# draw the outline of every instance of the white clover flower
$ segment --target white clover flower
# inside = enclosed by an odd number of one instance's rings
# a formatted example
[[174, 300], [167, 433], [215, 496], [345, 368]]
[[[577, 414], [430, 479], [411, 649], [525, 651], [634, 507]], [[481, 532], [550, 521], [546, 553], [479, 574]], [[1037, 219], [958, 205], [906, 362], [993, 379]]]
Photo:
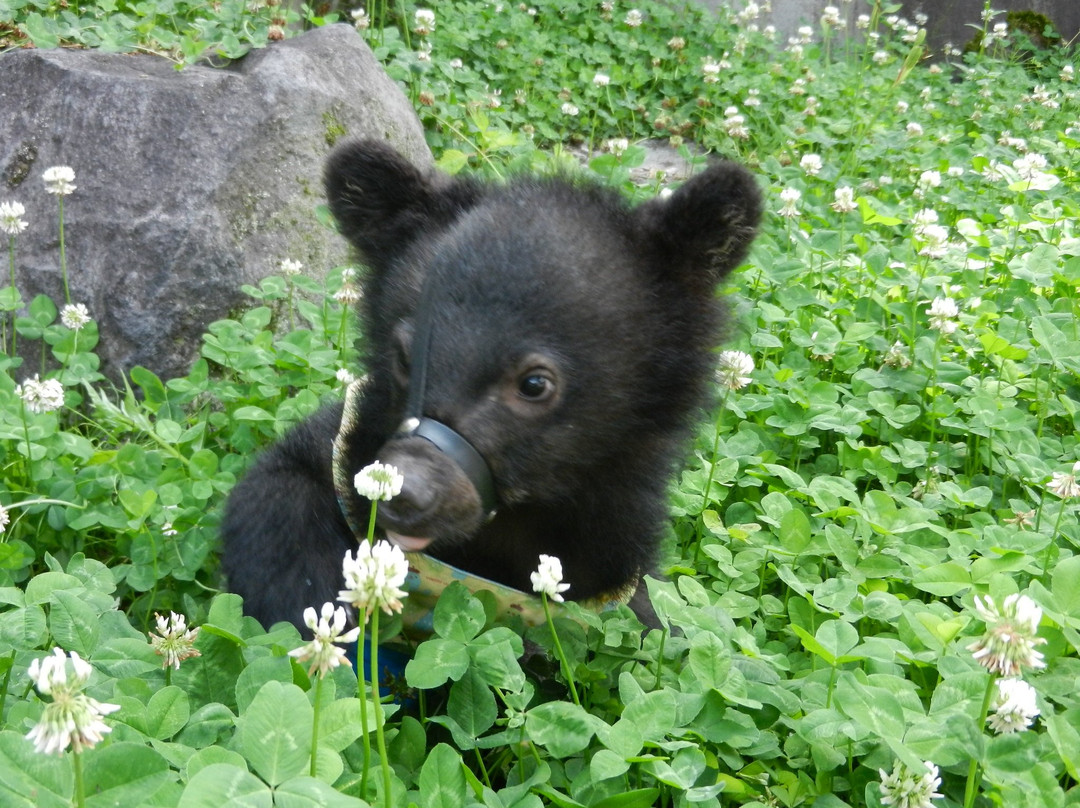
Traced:
[[73, 169], [67, 166], [56, 166], [48, 169], [43, 173], [43, 180], [46, 186], [46, 191], [51, 194], [62, 196], [70, 195], [77, 187], [73, 184], [75, 177]]
[[370, 26], [370, 19], [367, 14], [365, 9], [359, 8], [351, 12], [353, 23], [357, 30], [367, 30]]
[[998, 160], [991, 159], [986, 166], [982, 169], [981, 174], [984, 178], [992, 182], [999, 182], [1006, 179], [1002, 164]]
[[986, 625], [986, 630], [981, 638], [967, 646], [976, 660], [990, 671], [999, 673], [1002, 677], [1015, 677], [1020, 675], [1024, 667], [1039, 668], [1045, 667], [1042, 653], [1036, 650], [1037, 646], [1047, 641], [1036, 635], [1042, 614], [1041, 608], [1025, 595], [1013, 594], [1006, 597], [1000, 611], [989, 595], [983, 599], [975, 595], [974, 606], [979, 617]]
[[922, 126], [916, 122], [908, 122], [905, 129], [906, 133], [909, 137], [918, 137], [923, 135], [924, 131]]
[[839, 27], [843, 24], [840, 15], [839, 9], [834, 6], [826, 6], [823, 10], [821, 21], [821, 25], [828, 27]]
[[797, 38], [795, 42], [802, 45], [809, 44], [813, 41], [814, 29], [810, 26], [800, 26], [797, 30]]
[[1003, 520], [1006, 524], [1010, 524], [1022, 529], [1033, 526], [1036, 513], [1035, 508], [1027, 511], [1014, 510], [1014, 516]]
[[990, 727], [996, 734], [1005, 734], [1023, 730], [1029, 727], [1040, 712], [1036, 702], [1036, 691], [1029, 683], [1017, 678], [1006, 678], [997, 680], [998, 691], [994, 700], [994, 712], [986, 719]]
[[757, 19], [761, 13], [761, 8], [757, 3], [750, 0], [739, 13], [737, 16], [740, 21], [744, 23], [750, 22]]
[[20, 397], [28, 410], [34, 413], [47, 413], [58, 409], [64, 405], [64, 393], [62, 385], [58, 380], [50, 379], [41, 382], [36, 374], [32, 379], [28, 379], [15, 388], [15, 394]]
[[686, 47], [686, 41], [683, 37], [675, 36], [668, 40], [667, 45], [671, 50], [680, 51]]
[[935, 224], [927, 224], [916, 228], [915, 236], [923, 242], [918, 254], [934, 258], [941, 258], [947, 253], [949, 232], [946, 227]]
[[353, 643], [358, 638], [360, 629], [356, 627], [348, 631], [343, 631], [347, 619], [346, 610], [342, 607], [335, 608], [333, 603], [327, 602], [321, 607], [321, 616], [311, 607], [306, 608], [303, 614], [305, 624], [314, 632], [314, 638], [310, 643], [289, 651], [289, 656], [294, 658], [299, 662], [312, 661], [308, 671], [309, 676], [313, 676], [317, 673], [321, 678], [338, 666], [349, 664], [346, 652], [335, 643]]
[[595, 86], [600, 87], [606, 87], [610, 84], [611, 78], [606, 74], [597, 72], [592, 81]]
[[[33, 660], [28, 668], [28, 674], [38, 692], [44, 695], [52, 695], [54, 691], [67, 688], [81, 689], [87, 682], [91, 673], [90, 666], [75, 653], [70, 660], [62, 649], [56, 646], [51, 656]], [[67, 665], [70, 661], [73, 673], [70, 683], [67, 674]]]
[[1047, 161], [1045, 157], [1036, 153], [1029, 153], [1014, 161], [1012, 165], [1022, 179], [1029, 179], [1038, 174], [1047, 167]]
[[386, 501], [400, 494], [403, 485], [404, 479], [396, 467], [376, 461], [365, 467], [355, 475], [354, 486], [360, 495], [372, 501]]
[[917, 184], [921, 187], [928, 188], [935, 188], [941, 186], [941, 173], [935, 170], [928, 170], [921, 173]]
[[886, 51], [878, 50], [872, 56], [872, 61], [876, 64], [880, 65], [884, 64], [889, 61], [889, 55]]
[[346, 386], [350, 385], [358, 378], [346, 368], [339, 368], [335, 375], [336, 379], [341, 383]]
[[0, 534], [4, 533], [10, 521], [10, 514], [8, 509], [2, 505], [0, 505]]
[[60, 314], [61, 323], [66, 327], [74, 331], [79, 331], [91, 321], [87, 307], [81, 303], [75, 304], [68, 304], [63, 307]]
[[823, 169], [823, 162], [820, 154], [804, 154], [800, 160], [800, 167], [807, 175], [814, 176], [818, 174]]
[[1072, 64], [1065, 64], [1062, 68], [1059, 74], [1059, 77], [1062, 82], [1072, 82], [1075, 78], [1075, 70]]
[[912, 222], [914, 226], [913, 231], [916, 236], [922, 238], [924, 228], [930, 225], [934, 225], [938, 223], [939, 217], [935, 210], [928, 208], [922, 208], [912, 218]]
[[928, 310], [928, 314], [930, 318], [930, 327], [946, 335], [953, 333], [959, 327], [956, 319], [959, 314], [959, 310], [954, 300], [949, 297], [935, 297]]
[[1080, 483], [1078, 483], [1077, 478], [1080, 473], [1080, 460], [1072, 466], [1072, 472], [1068, 474], [1061, 472], [1054, 472], [1052, 479], [1047, 485], [1048, 490], [1052, 493], [1063, 499], [1070, 499], [1080, 497]]
[[[77, 752], [94, 747], [111, 729], [101, 719], [105, 716], [120, 709], [119, 705], [100, 703], [81, 692], [92, 672], [92, 667], [72, 651], [69, 660], [61, 648], [54, 648], [52, 656], [34, 660], [28, 668], [28, 673], [39, 693], [50, 696], [53, 700], [46, 705], [39, 721], [25, 737], [33, 742], [36, 751], [43, 754], [60, 754], [69, 747]], [[69, 661], [71, 668], [70, 676], [67, 669]]]
[[334, 294], [333, 297], [336, 301], [344, 305], [350, 306], [356, 304], [361, 298], [359, 290], [356, 286], [349, 282], [345, 282]]
[[625, 153], [629, 147], [629, 142], [627, 138], [614, 138], [606, 141], [606, 147], [609, 152], [618, 157]]
[[749, 374], [753, 372], [755, 366], [753, 358], [744, 352], [735, 350], [725, 350], [719, 354], [716, 371], [717, 381], [723, 386], [731, 390], [741, 389], [751, 383], [752, 379]]
[[343, 562], [343, 572], [346, 589], [340, 590], [338, 600], [352, 606], [367, 617], [378, 607], [388, 614], [399, 613], [403, 607], [401, 599], [408, 594], [400, 588], [405, 582], [409, 569], [408, 562], [401, 548], [387, 541], [381, 540], [372, 545], [365, 541], [359, 544], [354, 558], [350, 552], [346, 552]]
[[847, 186], [841, 186], [834, 190], [834, 201], [831, 206], [832, 210], [842, 213], [848, 213], [857, 209], [858, 205], [855, 199], [854, 190]]
[[998, 141], [1000, 145], [1011, 147], [1022, 153], [1030, 151], [1025, 138], [1012, 136], [1008, 130], [1004, 130], [999, 136]]
[[434, 10], [421, 8], [416, 10], [414, 17], [414, 32], [423, 37], [429, 35], [435, 28], [435, 22], [436, 16]]
[[860, 14], [856, 19], [856, 29], [865, 30], [869, 28], [871, 20], [870, 16], [866, 14]]
[[891, 367], [903, 369], [911, 366], [912, 362], [907, 346], [900, 341], [895, 341], [886, 354], [884, 358], [884, 364]]
[[932, 800], [944, 796], [936, 790], [941, 784], [938, 767], [929, 761], [924, 762], [925, 772], [912, 772], [902, 761], [897, 761], [891, 773], [879, 769], [881, 780], [881, 804], [898, 808], [932, 808]]
[[21, 203], [13, 201], [0, 203], [0, 231], [12, 236], [18, 236], [29, 224], [20, 218], [25, 214], [25, 208]]
[[577, 106], [570, 102], [566, 102], [562, 104], [561, 109], [562, 114], [572, 117], [578, 115], [580, 110]]
[[156, 634], [152, 632], [148, 634], [150, 642], [156, 654], [163, 657], [163, 668], [172, 667], [178, 671], [182, 660], [202, 655], [194, 646], [200, 628], [188, 629], [184, 616], [171, 611], [167, 617], [155, 612], [156, 624]]
[[701, 69], [706, 83], [715, 83], [719, 81], [719, 75], [721, 71], [721, 65], [711, 55], [704, 58]]
[[1060, 180], [1055, 176], [1041, 170], [1047, 166], [1046, 158], [1036, 153], [1029, 153], [1013, 162], [1013, 166], [1021, 181], [1027, 182], [1027, 190], [1048, 190], [1056, 185]]
[[530, 578], [534, 592], [538, 594], [544, 594], [555, 601], [560, 602], [564, 600], [562, 593], [570, 588], [570, 584], [562, 582], [563, 571], [560, 559], [552, 555], [539, 554], [539, 565], [536, 571], [530, 574]]
[[281, 261], [280, 268], [282, 275], [287, 276], [294, 276], [300, 273], [303, 267], [301, 262], [286, 258]]
[[794, 188], [787, 188], [780, 192], [780, 200], [784, 203], [782, 207], [779, 211], [779, 215], [788, 218], [799, 216], [799, 212], [796, 206], [801, 196], [801, 192]]
[[1031, 100], [1032, 100], [1049, 109], [1060, 109], [1060, 104], [1057, 98], [1057, 93], [1049, 89], [1044, 85], [1037, 85], [1032, 89]]
[[745, 117], [739, 113], [736, 107], [732, 106], [727, 108], [724, 113], [725, 117], [722, 123], [722, 127], [729, 136], [738, 139], [748, 139], [750, 135], [748, 128], [745, 125]]
[[630, 9], [627, 13], [624, 19], [625, 24], [631, 28], [635, 28], [641, 26], [643, 22], [643, 16], [639, 9]]

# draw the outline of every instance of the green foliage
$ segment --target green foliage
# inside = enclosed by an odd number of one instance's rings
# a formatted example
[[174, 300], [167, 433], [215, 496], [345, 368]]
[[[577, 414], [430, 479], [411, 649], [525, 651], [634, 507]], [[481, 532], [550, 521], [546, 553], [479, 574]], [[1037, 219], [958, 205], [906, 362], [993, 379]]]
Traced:
[[[750, 20], [642, 2], [643, 25], [573, 0], [529, 6], [461, 1], [437, 4], [434, 30], [415, 31], [412, 5], [373, 4], [365, 37], [417, 105], [440, 167], [501, 177], [520, 170], [576, 170], [575, 151], [588, 153], [588, 171], [635, 197], [652, 196], [672, 178], [641, 175], [647, 136], [687, 141], [754, 166], [768, 202], [762, 236], [731, 288], [735, 345], [755, 359], [749, 386], [721, 390], [674, 488], [663, 579], [648, 584], [662, 629], [646, 631], [626, 608], [593, 615], [571, 604], [553, 619], [581, 704], [572, 703], [549, 628], [501, 624], [461, 586], [447, 588], [397, 687], [409, 700], [384, 711], [392, 787], [365, 776], [366, 733], [354, 673], [338, 667], [317, 687], [287, 653], [302, 643], [291, 626], [262, 631], [219, 586], [215, 541], [222, 500], [255, 451], [342, 390], [339, 369], [357, 371], [355, 322], [333, 299], [345, 273], [334, 269], [325, 282], [285, 275], [245, 288], [253, 307], [210, 326], [190, 374], [166, 381], [139, 367], [115, 386], [99, 374], [94, 322], [74, 331], [46, 296], [25, 302], [14, 285], [0, 290], [5, 356], [0, 362], [0, 503], [8, 517], [0, 541], [0, 803], [69, 806], [77, 787], [72, 756], [42, 757], [24, 737], [47, 703], [30, 685], [28, 666], [57, 645], [92, 662], [89, 696], [118, 706], [104, 742], [80, 756], [89, 805], [572, 806], [881, 806], [880, 770], [938, 765], [943, 805], [1072, 805], [1080, 776], [1080, 705], [1075, 690], [1080, 642], [1080, 499], [1063, 486], [1080, 457], [1080, 239], [1076, 165], [1078, 96], [1065, 49], [1049, 49], [1019, 63], [994, 35], [992, 15], [980, 22], [983, 46], [959, 63], [921, 64], [921, 40], [879, 3], [866, 9], [876, 43], [823, 26], [797, 47], [776, 43]], [[122, 40], [191, 60], [212, 51], [236, 56], [265, 36], [263, 12], [189, 5], [0, 3], [0, 31], [44, 45]], [[984, 724], [993, 680], [969, 650], [984, 629], [973, 598], [1003, 599], [1023, 592], [1041, 607], [1044, 670], [1025, 670], [1042, 711], [1031, 728], [998, 736]], [[198, 655], [165, 672], [145, 636], [154, 613], [172, 610], [199, 626]], [[19, 395], [34, 374], [62, 385], [63, 407], [34, 413]], [[317, 715], [314, 778], [310, 744]]]
[[179, 0], [156, 0], [152, 2], [126, 2], [122, 0], [93, 0], [89, 2], [67, 2], [63, 0], [0, 0], [0, 47], [27, 45], [40, 48], [76, 46], [112, 52], [144, 51], [167, 57], [180, 65], [207, 59], [238, 59], [254, 48], [264, 47], [268, 42], [285, 37], [287, 27], [297, 25], [302, 19], [315, 25], [333, 21], [335, 17], [317, 18], [307, 6], [246, 0], [221, 0], [212, 4]]
[[[221, 504], [256, 447], [263, 445], [318, 408], [321, 400], [344, 387], [336, 375], [343, 366], [355, 366], [355, 319], [329, 296], [322, 283], [270, 277], [250, 293], [262, 303], [239, 318], [210, 324], [200, 357], [187, 377], [163, 381], [146, 368], [136, 367], [118, 391], [97, 372], [97, 328], [93, 322], [76, 331], [57, 322], [58, 310], [47, 297], [35, 298], [15, 324], [23, 346], [34, 340], [43, 345], [39, 371], [63, 385], [64, 408], [36, 414], [20, 402], [16, 380], [25, 385], [31, 370], [20, 356], [0, 359], [0, 457], [4, 465], [1, 503], [12, 513], [0, 546], [0, 586], [24, 582], [49, 553], [63, 560], [82, 552], [109, 566], [111, 581], [137, 623], [147, 627], [154, 612], [174, 610], [194, 615], [205, 614], [204, 595], [218, 586], [214, 552]], [[277, 332], [278, 320], [295, 316], [309, 327], [286, 333]], [[280, 286], [316, 296], [318, 303], [267, 292]], [[332, 273], [334, 289], [340, 284], [341, 270]]]

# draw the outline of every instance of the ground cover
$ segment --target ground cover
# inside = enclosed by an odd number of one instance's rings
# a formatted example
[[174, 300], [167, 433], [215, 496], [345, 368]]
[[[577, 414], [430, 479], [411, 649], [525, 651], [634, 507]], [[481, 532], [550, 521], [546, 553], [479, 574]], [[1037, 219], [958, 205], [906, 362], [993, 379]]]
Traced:
[[[0, 360], [0, 792], [11, 805], [180, 805], [574, 805], [1061, 806], [1075, 802], [1080, 738], [1078, 447], [1080, 340], [1076, 81], [1070, 50], [1034, 47], [991, 11], [973, 23], [977, 46], [922, 61], [920, 28], [881, 5], [849, 5], [784, 41], [748, 8], [720, 20], [658, 5], [438, 3], [434, 14], [377, 5], [352, 20], [415, 103], [441, 167], [501, 177], [518, 170], [587, 170], [638, 198], [664, 192], [672, 177], [631, 183], [649, 137], [743, 161], [757, 172], [768, 200], [765, 226], [748, 262], [728, 289], [736, 325], [718, 360], [716, 401], [672, 490], [672, 527], [653, 598], [666, 630], [644, 633], [630, 613], [570, 614], [531, 630], [492, 623], [482, 601], [451, 588], [401, 684], [417, 701], [375, 720], [375, 704], [344, 665], [320, 675], [287, 654], [310, 640], [287, 628], [266, 633], [242, 618], [237, 598], [217, 592], [216, 532], [220, 503], [255, 451], [344, 387], [355, 367], [350, 270], [330, 267], [320, 282], [282, 270], [253, 289], [249, 312], [211, 325], [192, 373], [166, 381], [138, 368], [118, 391], [97, 373], [95, 315], [69, 300], [22, 300], [15, 281], [0, 292], [5, 357]], [[134, 43], [184, 62], [216, 52], [228, 58], [290, 31], [291, 18], [272, 7], [207, 20], [205, 9], [176, 5], [186, 44], [165, 37], [165, 24], [142, 5], [0, 3], [0, 33], [12, 43], [107, 45], [90, 34], [130, 26]], [[55, 193], [60, 232], [64, 207], [91, 203], [61, 174], [18, 193]], [[9, 267], [18, 261], [21, 213], [5, 192], [0, 215]], [[187, 626], [163, 621], [177, 667], [165, 667], [147, 636], [170, 611], [187, 616]], [[388, 746], [389, 791], [372, 747], [378, 722]], [[57, 703], [82, 722], [70, 751]], [[197, 656], [185, 656], [188, 627], [198, 627]], [[58, 647], [89, 662], [49, 662]], [[523, 636], [542, 650], [522, 664]], [[34, 345], [34, 359], [15, 359], [16, 346]]]

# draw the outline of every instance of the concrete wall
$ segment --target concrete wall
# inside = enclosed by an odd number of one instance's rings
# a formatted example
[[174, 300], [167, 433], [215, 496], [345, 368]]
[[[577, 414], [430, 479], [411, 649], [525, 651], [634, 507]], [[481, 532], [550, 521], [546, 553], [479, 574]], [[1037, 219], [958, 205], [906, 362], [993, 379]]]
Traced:
[[[959, 48], [969, 41], [976, 32], [968, 24], [981, 25], [981, 13], [984, 7], [984, 0], [902, 0], [903, 9], [898, 14], [913, 22], [917, 12], [927, 14], [927, 44], [931, 54], [938, 54], [945, 43], [950, 42]], [[829, 5], [837, 6], [843, 15], [856, 16], [870, 11], [871, 5], [867, 0], [855, 0], [851, 3], [844, 3], [839, 0], [772, 0], [772, 11], [767, 19], [786, 37], [792, 35], [800, 25], [811, 25], [818, 28], [822, 10]], [[1080, 36], [1080, 0], [993, 0], [991, 8], [1005, 12], [1028, 10], [1043, 14], [1053, 21], [1064, 42], [1077, 41]], [[704, 5], [714, 9], [723, 6], [742, 8], [745, 4], [744, 0], [699, 0]], [[995, 17], [995, 21], [1004, 21], [1004, 14]], [[761, 5], [764, 0], [755, 0]]]

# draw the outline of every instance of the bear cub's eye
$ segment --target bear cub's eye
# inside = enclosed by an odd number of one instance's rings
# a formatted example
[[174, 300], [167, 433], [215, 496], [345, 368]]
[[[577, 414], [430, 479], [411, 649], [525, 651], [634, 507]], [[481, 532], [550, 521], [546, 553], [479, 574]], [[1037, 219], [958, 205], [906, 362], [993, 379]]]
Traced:
[[505, 373], [499, 383], [499, 395], [503, 403], [524, 419], [544, 416], [557, 406], [563, 394], [563, 379], [559, 362], [548, 353], [536, 351], [521, 356], [506, 368]]
[[533, 402], [541, 402], [550, 399], [556, 391], [555, 380], [545, 371], [533, 370], [520, 377], [518, 384], [518, 393], [520, 397]]

